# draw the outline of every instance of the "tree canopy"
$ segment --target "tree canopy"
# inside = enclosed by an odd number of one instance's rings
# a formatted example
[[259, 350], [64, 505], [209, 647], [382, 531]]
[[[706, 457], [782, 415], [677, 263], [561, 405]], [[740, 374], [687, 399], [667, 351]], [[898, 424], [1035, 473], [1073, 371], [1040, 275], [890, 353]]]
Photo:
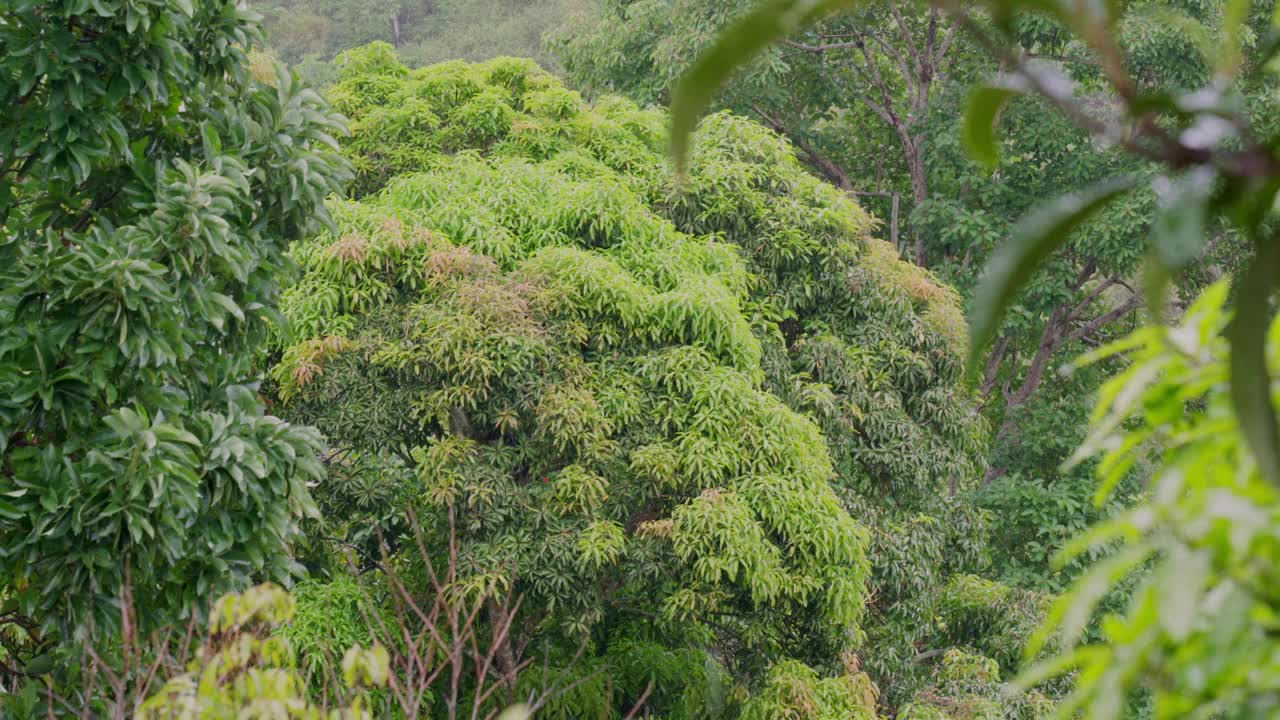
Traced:
[[[950, 498], [981, 477], [984, 428], [971, 396], [958, 381], [963, 343], [955, 294], [868, 233], [875, 222], [839, 191], [806, 172], [785, 142], [764, 126], [725, 114], [709, 119], [696, 144], [697, 167], [685, 185], [674, 185], [663, 151], [664, 113], [611, 97], [590, 104], [527, 61], [454, 62], [408, 71], [387, 45], [348, 52], [330, 97], [352, 120], [357, 200], [332, 204], [337, 230], [315, 235], [291, 251], [305, 273], [282, 297], [294, 330], [272, 372], [286, 414], [323, 430], [338, 450], [319, 500], [341, 535], [376, 558], [375, 526], [393, 546], [405, 542], [408, 508], [431, 529], [438, 549], [449, 511], [464, 522], [459, 549], [469, 573], [462, 585], [519, 591], [536, 623], [519, 631], [569, 650], [584, 638], [614, 664], [644, 642], [687, 664], [690, 692], [705, 692], [705, 661], [749, 686], [770, 669], [762, 657], [788, 656], [823, 673], [859, 673], [858, 651], [876, 659], [875, 674], [910, 669], [918, 641], [964, 641], [934, 619], [948, 575], [982, 568], [984, 548], [958, 528], [983, 524], [981, 513]], [[643, 685], [615, 690], [620, 709]], [[878, 597], [869, 628], [864, 603], [869, 591]], [[928, 679], [893, 688], [906, 699]]]
[[253, 75], [244, 49], [259, 39], [258, 26], [232, 1], [138, 3], [104, 0], [11, 3], [0, 17], [0, 97], [11, 110], [0, 121], [0, 540], [0, 577], [17, 612], [36, 621], [29, 635], [58, 630], [66, 642], [118, 631], [120, 592], [129, 585], [149, 625], [175, 620], [256, 576], [286, 581], [300, 570], [290, 553], [302, 517], [316, 513], [306, 485], [321, 476], [318, 434], [270, 416], [255, 388], [254, 360], [272, 323], [279, 284], [288, 267], [286, 244], [325, 223], [323, 200], [351, 175], [334, 139], [344, 128], [319, 96], [280, 68]]
[[[0, 714], [7, 718], [240, 718], [502, 720], [657, 717], [692, 720], [1042, 720], [1049, 717], [1251, 718], [1277, 715], [1277, 488], [1280, 484], [1280, 320], [1276, 320], [1280, 17], [1273, 2], [979, 3], [824, 0], [371, 0], [255, 0], [266, 21], [240, 0], [11, 0], [0, 10], [0, 187]], [[585, 10], [539, 51], [544, 30]]]
[[327, 84], [337, 78], [332, 58], [346, 50], [375, 41], [392, 43], [411, 66], [457, 59], [478, 61], [500, 56], [527, 56], [545, 64], [554, 64], [554, 56], [543, 47], [543, 35], [573, 16], [589, 14], [592, 8], [588, 0], [361, 0], [355, 3], [338, 0], [252, 0], [250, 7], [263, 15], [270, 52], [299, 69], [300, 74], [318, 84]]

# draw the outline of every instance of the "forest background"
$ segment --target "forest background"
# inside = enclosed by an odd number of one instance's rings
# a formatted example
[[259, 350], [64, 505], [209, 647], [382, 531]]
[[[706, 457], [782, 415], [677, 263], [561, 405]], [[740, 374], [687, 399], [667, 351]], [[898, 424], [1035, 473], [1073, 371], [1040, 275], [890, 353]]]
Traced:
[[[731, 82], [717, 102], [788, 137], [812, 172], [851, 194], [881, 221], [874, 232], [969, 297], [987, 257], [1025, 211], [1109, 172], [1144, 171], [1140, 164], [1101, 149], [1069, 120], [1033, 98], [1015, 101], [1001, 117], [1003, 166], [994, 175], [967, 157], [961, 119], [970, 92], [994, 69], [983, 52], [938, 10], [922, 11], [908, 3], [844, 17], [821, 28], [812, 44], [789, 39]], [[1074, 573], [1051, 571], [1051, 559], [1064, 543], [1132, 497], [1133, 487], [1119, 492], [1108, 507], [1094, 507], [1094, 467], [1089, 461], [1061, 469], [1085, 437], [1091, 394], [1114, 369], [1096, 365], [1068, 375], [1056, 372], [1081, 353], [1132, 330], [1140, 319], [1139, 267], [1156, 199], [1148, 192], [1113, 208], [1040, 273], [1008, 318], [983, 371], [980, 403], [994, 432], [977, 503], [1002, 519], [993, 529], [999, 578], [1045, 593], [1061, 591]], [[616, 92], [643, 104], [668, 102], [671, 86], [723, 28], [753, 5], [749, 2], [632, 2], [461, 0], [344, 3], [301, 0], [253, 4], [264, 17], [271, 51], [321, 88], [336, 79], [340, 52], [373, 41], [390, 42], [408, 67], [458, 58], [474, 62], [500, 56], [532, 57], [589, 96]], [[1153, 85], [1196, 86], [1210, 76], [1206, 54], [1221, 8], [1203, 3], [1139, 3], [1128, 10], [1121, 40], [1138, 75]], [[1097, 74], [1095, 62], [1058, 27], [1020, 27], [1025, 45], [1079, 79]], [[1205, 257], [1184, 272], [1174, 304], [1182, 307], [1208, 283], [1226, 276], [1245, 250], [1225, 234], [1211, 243]], [[1269, 90], [1257, 88], [1248, 96], [1254, 116], [1265, 119], [1276, 100]]]
[[[301, 164], [315, 169], [305, 195], [281, 179], [258, 205], [281, 213], [241, 229], [291, 239], [279, 303], [293, 334], [265, 331], [251, 353], [208, 360], [211, 387], [253, 363], [274, 412], [324, 433], [323, 469], [307, 461], [321, 441], [299, 426], [264, 443], [272, 459], [243, 461], [276, 495], [235, 565], [246, 577], [305, 575], [288, 635], [317, 677], [342, 668], [355, 691], [413, 671], [414, 653], [360, 603], [375, 591], [405, 616], [457, 612], [457, 606], [401, 607], [455, 589], [476, 599], [477, 628], [453, 626], [449, 642], [491, 641], [500, 697], [529, 696], [564, 717], [644, 705], [670, 715], [776, 714], [796, 706], [843, 712], [1039, 715], [1064, 689], [1012, 695], [1005, 688], [1049, 602], [1116, 545], [1071, 543], [1082, 531], [1139, 503], [1149, 470], [1143, 462], [1089, 459], [1108, 437], [1088, 434], [1092, 398], [1134, 370], [1124, 357], [1072, 365], [1071, 359], [1130, 335], [1141, 324], [1147, 236], [1182, 237], [1162, 312], [1178, 323], [1198, 296], [1251, 256], [1246, 239], [1193, 213], [1211, 184], [1190, 175], [1170, 185], [1153, 162], [1115, 151], [1041, 97], [1014, 94], [997, 112], [999, 169], [961, 117], [985, 82], [1008, 68], [961, 27], [966, 16], [892, 1], [829, 19], [773, 45], [727, 85], [697, 141], [687, 195], [671, 196], [663, 129], [672, 86], [752, 2], [329, 2], [255, 3], [269, 40], [239, 83], [307, 110], [280, 116], [327, 142], [323, 105], [272, 70], [272, 58], [289, 63], [350, 121], [341, 162], [323, 150]], [[1211, 85], [1224, 32], [1248, 55], [1264, 52], [1274, 7], [1248, 3], [1231, 33], [1221, 4], [1149, 2], [1125, 4], [1113, 35], [1137, 83], [1175, 93]], [[1136, 178], [1139, 189], [1100, 209], [1035, 271], [995, 332], [974, 389], [962, 381], [963, 307], [972, 303], [981, 270], [1027, 212], [1114, 173]], [[13, 677], [34, 676], [73, 639], [116, 631], [112, 597], [133, 572], [178, 588], [162, 546], [156, 558], [105, 574], [50, 573], [38, 630], [15, 620], [5, 641]], [[1029, 20], [1010, 29], [1028, 59], [1074, 82], [1089, 112], [1106, 121], [1117, 111], [1103, 84], [1109, 68], [1058, 23]], [[0, 510], [22, 523], [6, 540], [11, 573], [26, 578], [62, 538], [93, 535], [55, 518], [68, 498], [16, 488]], [[78, 205], [65, 197], [21, 211], [74, 235], [97, 222], [114, 233], [116, 195], [104, 190]], [[1078, 628], [1099, 639], [1102, 614], [1123, 609], [1146, 567], [1143, 557], [1090, 599]], [[1237, 112], [1270, 133], [1278, 94], [1268, 75], [1241, 76]], [[245, 132], [217, 102], [199, 136], [166, 129], [166, 141], [218, 156], [226, 134]], [[393, 655], [333, 659], [321, 641], [336, 616], [346, 645], [384, 639]], [[293, 611], [293, 599], [262, 590], [248, 618], [224, 607], [231, 628]], [[55, 194], [79, 192], [100, 162], [68, 149], [66, 178], [50, 175]], [[243, 296], [212, 291], [193, 311], [221, 330]], [[230, 427], [268, 427], [252, 394], [233, 390]], [[19, 461], [53, 472], [40, 433], [14, 432]], [[155, 446], [147, 418], [126, 413], [110, 421], [111, 432]], [[90, 413], [48, 413], [31, 422], [67, 424], [47, 438], [73, 438]], [[3, 309], [18, 318], [39, 294], [34, 270]], [[164, 430], [157, 463], [184, 463], [182, 431]], [[269, 260], [243, 298], [275, 297]], [[515, 586], [535, 622], [513, 626], [516, 610], [500, 601]], [[513, 648], [543, 647], [541, 674], [524, 666]], [[155, 201], [181, 204], [181, 182], [167, 178]], [[218, 558], [198, 558], [200, 576], [220, 588]], [[74, 547], [90, 564], [111, 564], [91, 541]], [[280, 135], [260, 153], [301, 153]], [[486, 672], [479, 672], [472, 709], [485, 708]], [[307, 508], [300, 479], [324, 476]], [[26, 613], [33, 593], [24, 578], [13, 599]], [[1141, 692], [1122, 697], [1135, 714], [1149, 709]], [[143, 231], [156, 243], [172, 210]], [[345, 198], [318, 203], [346, 177]], [[640, 630], [637, 617], [662, 618], [655, 631]], [[428, 653], [463, 652], [438, 638]], [[201, 443], [225, 429], [212, 419]], [[499, 569], [518, 556], [519, 577]], [[432, 562], [448, 561], [443, 586]], [[371, 569], [386, 579], [361, 586]]]

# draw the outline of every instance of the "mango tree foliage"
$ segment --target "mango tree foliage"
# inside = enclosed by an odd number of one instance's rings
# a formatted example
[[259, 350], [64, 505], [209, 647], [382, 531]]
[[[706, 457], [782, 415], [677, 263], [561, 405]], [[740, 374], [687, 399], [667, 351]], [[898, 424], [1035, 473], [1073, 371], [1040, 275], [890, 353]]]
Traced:
[[305, 485], [319, 477], [318, 434], [268, 415], [255, 389], [252, 362], [274, 316], [286, 242], [313, 229], [326, 217], [322, 201], [350, 173], [333, 136], [343, 128], [321, 99], [281, 71], [270, 84], [252, 77], [244, 51], [259, 39], [255, 18], [233, 1], [77, 2], [23, 0], [4, 4], [0, 17], [0, 98], [8, 109], [0, 121], [0, 547], [0, 580], [11, 611], [46, 631], [60, 627], [62, 640], [109, 633], [119, 625], [121, 586], [131, 582], [138, 614], [149, 627], [187, 615], [220, 591], [262, 576], [286, 581], [298, 569], [289, 552], [301, 518], [316, 512]]
[[[1103, 386], [1088, 437], [1076, 458], [1099, 455], [1097, 498], [1107, 497], [1127, 468], [1148, 458], [1157, 465], [1147, 502], [1090, 530], [1065, 550], [1067, 557], [1110, 542], [1120, 547], [1090, 570], [1052, 609], [1042, 640], [1051, 629], [1060, 636], [1065, 649], [1059, 657], [1029, 673], [1027, 680], [1077, 667], [1079, 682], [1061, 715], [1080, 709], [1086, 717], [1112, 717], [1134, 686], [1150, 690], [1156, 718], [1173, 718], [1208, 713], [1222, 717], [1275, 717], [1278, 646], [1274, 633], [1278, 507], [1277, 492], [1250, 453], [1229, 396], [1229, 347], [1222, 334], [1233, 317], [1226, 307], [1229, 285], [1223, 281], [1211, 287], [1174, 327], [1150, 326], [1080, 359], [1083, 365], [1120, 352], [1131, 362], [1126, 370]], [[1127, 610], [1106, 616], [1100, 641], [1082, 642], [1081, 631], [1105, 591], [1151, 560], [1156, 566], [1140, 583]], [[1280, 323], [1273, 323], [1266, 335], [1267, 358], [1273, 373], [1280, 365]]]
[[[291, 251], [305, 273], [283, 296], [294, 329], [271, 373], [287, 414], [320, 426], [337, 446], [320, 497], [332, 533], [378, 562], [377, 529], [393, 551], [407, 541], [412, 507], [436, 551], [442, 551], [450, 508], [458, 515], [466, 592], [499, 588], [521, 593], [531, 619], [512, 642], [550, 648], [565, 663], [585, 638], [612, 678], [671, 677], [650, 699], [662, 712], [697, 714], [795, 672], [769, 667], [786, 656], [826, 677], [857, 683], [866, 658], [895, 643], [872, 671], [930, 672], [915, 656], [933, 642], [969, 642], [949, 631], [937, 613], [946, 576], [983, 565], [982, 516], [948, 497], [981, 477], [984, 427], [959, 379], [964, 339], [955, 293], [869, 235], [874, 222], [838, 190], [805, 173], [787, 144], [766, 127], [722, 113], [709, 120], [693, 148], [701, 169], [676, 187], [664, 159], [665, 114], [608, 96], [591, 105], [527, 61], [455, 62], [408, 71], [386, 45], [349, 52], [330, 98], [351, 120], [359, 200], [332, 203], [338, 231], [317, 234]], [[596, 682], [588, 677], [547, 710], [570, 718], [607, 704], [626, 710], [646, 688], [643, 681]], [[824, 684], [815, 694], [839, 705], [853, 697]], [[865, 605], [869, 586], [876, 599], [869, 627]], [[880, 627], [891, 621], [912, 632], [892, 634]], [[917, 568], [940, 582], [919, 582]]]
[[960, 649], [951, 649], [946, 652], [935, 671], [930, 685], [917, 693], [910, 703], [904, 705], [897, 717], [903, 720], [980, 720], [1009, 718], [1019, 720], [1031, 720], [1048, 717], [1054, 709], [1053, 703], [1043, 693], [1035, 692], [1020, 694], [1010, 691], [1007, 685], [1000, 683], [1000, 667], [992, 659]]
[[277, 585], [265, 584], [221, 597], [210, 612], [208, 637], [196, 648], [186, 672], [170, 678], [132, 716], [138, 720], [227, 720], [250, 717], [284, 717], [302, 720], [358, 720], [371, 718], [369, 692], [388, 684], [388, 653], [385, 647], [350, 645], [341, 656], [341, 674], [346, 693], [329, 690], [330, 696], [347, 695], [340, 706], [314, 702], [315, 686], [309, 687], [303, 675], [297, 671], [294, 649], [285, 632], [293, 625], [297, 600]]
[[[763, 48], [747, 70], [706, 100], [754, 117], [793, 140], [812, 169], [842, 189], [880, 195], [875, 206], [905, 219], [912, 208], [931, 196], [925, 153], [929, 139], [927, 123], [937, 92], [955, 79], [971, 76], [977, 53], [960, 28], [937, 7], [895, 0], [872, 3], [836, 2], [782, 3], [767, 6], [758, 17], [763, 20], [774, 9], [780, 19], [812, 13], [813, 28], [793, 27], [779, 36], [777, 46]], [[598, 0], [598, 13], [573, 18], [550, 42], [574, 83], [592, 92], [617, 92], [644, 102], [675, 100], [677, 81], [704, 52], [709, 52], [722, 29], [753, 16], [759, 3], [752, 0], [637, 0]], [[928, 263], [921, 234], [912, 229], [913, 258], [922, 266]], [[833, 8], [847, 9], [849, 13], [828, 18]]]
[[[995, 31], [975, 30], [1015, 79], [1004, 91], [1033, 91], [1094, 137], [1118, 142], [1125, 152], [1161, 168], [1149, 185], [1158, 197], [1143, 288], [1154, 321], [1124, 339], [1087, 355], [1085, 361], [1124, 355], [1130, 365], [1104, 386], [1080, 458], [1100, 453], [1098, 503], [1104, 502], [1134, 465], [1149, 456], [1155, 466], [1148, 497], [1131, 511], [1096, 527], [1064, 551], [1064, 561], [1107, 543], [1117, 546], [1054, 605], [1041, 640], [1055, 629], [1064, 646], [1061, 654], [1023, 679], [1026, 684], [1076, 668], [1076, 690], [1057, 710], [1058, 717], [1113, 718], [1137, 695], [1148, 694], [1157, 717], [1276, 717], [1275, 616], [1276, 487], [1280, 473], [1274, 376], [1279, 331], [1270, 311], [1278, 272], [1274, 204], [1280, 173], [1272, 122], [1254, 123], [1240, 92], [1255, 82], [1273, 88], [1279, 20], [1272, 9], [1237, 1], [1221, 5], [1220, 33], [1203, 37], [1211, 76], [1197, 89], [1171, 80], [1148, 88], [1126, 61], [1124, 5], [1069, 9], [1061, 4], [989, 2]], [[1141, 186], [1136, 177], [1114, 177], [1031, 210], [992, 258], [976, 296], [971, 361], [977, 360], [1017, 293], [1084, 220]], [[1023, 20], [1048, 15], [1072, 36], [1099, 70], [1099, 81], [1115, 111], [1098, 117], [1064, 77], [1031, 63], [1008, 45]], [[1254, 253], [1237, 277], [1230, 311], [1228, 283], [1218, 282], [1170, 326], [1164, 325], [1170, 279], [1204, 251], [1214, 230], [1222, 226], [1248, 239]], [[1077, 644], [1107, 590], [1150, 564], [1155, 568], [1136, 589], [1128, 612], [1102, 619], [1103, 643]], [[977, 93], [969, 117], [979, 155], [994, 156], [989, 121], [1005, 93]], [[717, 79], [748, 58], [742, 53], [732, 63], [711, 59]], [[1257, 29], [1263, 31], [1258, 56], [1248, 53]], [[695, 115], [700, 108], [690, 105], [677, 111]]]
[[[1000, 116], [1005, 164], [994, 174], [968, 157], [961, 117], [970, 87], [998, 69], [941, 8], [890, 1], [863, 4], [788, 35], [726, 81], [712, 105], [752, 115], [793, 140], [813, 172], [853, 194], [886, 221], [879, 233], [892, 239], [896, 224], [903, 254], [927, 265], [965, 297], [971, 294], [978, 268], [1023, 210], [1068, 188], [1085, 186], [1101, 173], [1133, 169], [1124, 159], [1092, 145], [1085, 136], [1042, 104], [1016, 101]], [[1141, 298], [1125, 289], [1137, 265], [1151, 199], [1148, 194], [1089, 225], [1070, 248], [1040, 272], [1006, 322], [981, 384], [985, 413], [998, 430], [987, 473], [990, 482], [1011, 472], [1020, 476], [1048, 474], [999, 450], [1054, 442], [1023, 421], [1029, 405], [1038, 405], [1044, 379], [1078, 347], [1114, 336], [1113, 325], [1132, 316]], [[571, 78], [588, 92], [618, 92], [641, 101], [666, 101], [679, 77], [716, 39], [715, 32], [745, 15], [760, 3], [705, 0], [618, 2], [601, 0], [599, 16], [571, 22], [552, 43]], [[1061, 53], [1051, 28], [1032, 26], [1024, 32], [1024, 42], [1040, 53]], [[1048, 526], [1085, 523], [1084, 513], [1067, 510], [1046, 517]], [[1077, 486], [1087, 491], [1091, 482], [1084, 472]], [[1047, 564], [1033, 570], [1039, 576], [1050, 574]]]

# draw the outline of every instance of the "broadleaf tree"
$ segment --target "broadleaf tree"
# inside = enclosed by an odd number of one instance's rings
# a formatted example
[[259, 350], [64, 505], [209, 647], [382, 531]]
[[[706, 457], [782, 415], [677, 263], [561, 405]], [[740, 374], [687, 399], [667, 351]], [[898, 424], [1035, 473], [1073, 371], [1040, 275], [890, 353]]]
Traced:
[[[0, 547], [0, 584], [7, 601], [4, 623], [20, 623], [31, 653], [61, 642], [79, 658], [79, 643], [113, 635], [119, 628], [125, 592], [148, 628], [180, 621], [224, 591], [259, 577], [287, 581], [301, 569], [291, 558], [301, 519], [316, 512], [306, 485], [320, 477], [319, 434], [269, 415], [257, 391], [255, 361], [274, 322], [279, 284], [291, 266], [284, 253], [287, 243], [324, 223], [324, 198], [338, 190], [351, 171], [336, 146], [344, 125], [321, 98], [281, 69], [256, 78], [246, 54], [260, 38], [257, 18], [233, 0], [94, 1], [18, 0], [0, 8], [0, 98], [9, 109], [0, 120]], [[30, 657], [10, 653], [5, 666], [21, 668]]]
[[[809, 27], [779, 26], [776, 44], [764, 47], [745, 67], [709, 85], [681, 75], [701, 66], [698, 54], [714, 45], [719, 30], [735, 27], [727, 36], [758, 35], [756, 29], [735, 26], [757, 6], [779, 10], [806, 3], [725, 3], [691, 0], [682, 3], [602, 2], [599, 18], [571, 23], [553, 44], [571, 77], [590, 92], [617, 91], [643, 102], [666, 102], [679, 87], [704, 86], [712, 108], [727, 107], [753, 116], [791, 139], [814, 172], [859, 198], [888, 221], [880, 233], [896, 239], [904, 255], [934, 270], [970, 300], [978, 273], [1024, 212], [1069, 190], [1082, 191], [1098, 177], [1133, 173], [1144, 191], [1129, 195], [1085, 223], [1035, 271], [1003, 320], [983, 367], [983, 407], [996, 428], [997, 446], [1044, 440], [1023, 436], [1019, 421], [1054, 370], [1082, 348], [1103, 343], [1129, 329], [1143, 300], [1136, 280], [1159, 194], [1149, 189], [1152, 165], [1097, 141], [1044, 100], [1024, 96], [1016, 81], [1004, 76], [1008, 58], [990, 56], [966, 26], [990, 31], [993, 15], [981, 7], [949, 8], [940, 3], [848, 2]], [[1198, 86], [1208, 80], [1223, 15], [1212, 6], [1173, 2], [1127, 4], [1114, 32], [1142, 88]], [[1090, 113], [1105, 114], [1109, 99], [1099, 64], [1062, 24], [1047, 18], [1022, 17], [1009, 37], [1019, 55], [1047, 74], [1075, 84]], [[1183, 307], [1207, 278], [1185, 276], [1221, 273], [1242, 253], [1239, 235], [1215, 226], [1208, 247], [1191, 246], [1179, 287], [1178, 307]], [[1256, 117], [1267, 117], [1269, 92], [1258, 86], [1243, 88]], [[990, 99], [977, 107], [989, 111], [972, 124], [960, 120], [974, 97]], [[987, 478], [1034, 470], [992, 461]], [[983, 163], [970, 160], [970, 149], [986, 150]], [[1177, 204], [1176, 194], [1162, 193], [1164, 204]], [[984, 164], [999, 155], [1003, 162], [994, 170]], [[979, 137], [991, 146], [973, 148]]]
[[[646, 701], [654, 711], [689, 716], [728, 702], [771, 717], [769, 685], [790, 682], [832, 702], [805, 712], [860, 704], [866, 714], [899, 705], [928, 690], [944, 648], [980, 642], [959, 627], [1014, 639], [1028, 636], [1041, 603], [1035, 595], [947, 582], [986, 566], [983, 513], [951, 497], [981, 478], [985, 431], [972, 395], [959, 384], [964, 341], [955, 293], [869, 235], [874, 221], [839, 190], [804, 171], [788, 145], [766, 126], [727, 114], [717, 115], [694, 141], [695, 172], [677, 185], [665, 157], [665, 115], [613, 96], [590, 104], [527, 61], [453, 62], [409, 71], [386, 44], [348, 52], [330, 98], [352, 119], [357, 201], [334, 202], [337, 231], [318, 233], [291, 251], [305, 272], [281, 301], [297, 335], [280, 341], [272, 375], [285, 415], [320, 427], [335, 445], [319, 497], [326, 535], [341, 542], [314, 547], [307, 560], [317, 574], [341, 572], [339, 557], [353, 551], [368, 570], [400, 557], [419, 526], [432, 553], [460, 557], [459, 593], [499, 589], [524, 598], [511, 648], [549, 648], [551, 671], [587, 673], [580, 686], [543, 711], [571, 717]], [[513, 690], [547, 681], [531, 666]], [[1028, 612], [991, 611], [1001, 597]], [[670, 679], [644, 696], [647, 676]], [[456, 518], [459, 540], [450, 550], [450, 518]], [[588, 681], [598, 667], [610, 682]]]
[[[1275, 562], [1279, 437], [1277, 431], [1276, 324], [1272, 310], [1276, 279], [1275, 200], [1280, 172], [1273, 126], [1242, 94], [1250, 88], [1274, 89], [1280, 21], [1273, 8], [1242, 1], [1224, 3], [1201, 43], [1204, 72], [1164, 80], [1133, 72], [1159, 43], [1129, 43], [1131, 24], [1150, 19], [1119, 5], [1076, 6], [998, 1], [984, 4], [993, 26], [969, 28], [1023, 90], [1035, 94], [1083, 130], [1153, 167], [1150, 189], [1159, 197], [1142, 280], [1151, 321], [1128, 336], [1084, 356], [1083, 363], [1124, 355], [1128, 367], [1103, 385], [1088, 436], [1073, 460], [1099, 455], [1097, 503], [1105, 502], [1132, 467], [1147, 458], [1153, 464], [1150, 492], [1131, 510], [1101, 523], [1062, 550], [1063, 561], [1107, 545], [1113, 549], [1055, 603], [1046, 626], [1027, 650], [1029, 657], [1056, 633], [1063, 652], [1023, 676], [1024, 686], [1077, 669], [1074, 691], [1056, 710], [1057, 717], [1115, 718], [1132, 698], [1146, 694], [1156, 717], [1262, 717], [1276, 715]], [[1030, 276], [1025, 260], [1070, 241], [1069, 229], [1099, 209], [1104, 199], [1130, 194], [1110, 178], [1086, 192], [1028, 212], [1027, 221], [989, 268], [978, 293], [970, 358], [979, 357], [994, 321]], [[1235, 274], [1233, 299], [1226, 279], [1213, 284], [1181, 317], [1169, 319], [1167, 298], [1172, 278], [1212, 243], [1219, 226], [1245, 239], [1253, 251]], [[1082, 91], [1061, 73], [1031, 61], [1017, 42], [1021, 20], [1055, 23], [1097, 72], [1096, 92]], [[1080, 642], [1099, 602], [1114, 585], [1153, 565], [1137, 587], [1127, 610], [1103, 618], [1100, 642]], [[734, 68], [728, 62], [704, 77], [723, 78]], [[1093, 113], [1089, 103], [1101, 97], [1112, 111]], [[995, 116], [988, 107], [974, 121]]]

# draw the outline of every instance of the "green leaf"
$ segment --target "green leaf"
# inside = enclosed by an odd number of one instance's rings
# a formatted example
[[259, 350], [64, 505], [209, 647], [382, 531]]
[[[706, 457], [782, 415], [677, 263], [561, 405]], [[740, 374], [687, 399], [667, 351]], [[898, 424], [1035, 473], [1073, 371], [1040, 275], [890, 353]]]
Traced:
[[[1253, 76], [1262, 74], [1268, 64], [1280, 51], [1280, 30], [1272, 26], [1257, 44], [1257, 50], [1255, 50], [1251, 59], [1248, 75]], [[1280, 6], [1276, 7], [1280, 12]]]
[[527, 705], [521, 704], [516, 704], [506, 708], [499, 716], [497, 720], [527, 720], [533, 715], [530, 709]]
[[1248, 0], [1227, 0], [1223, 7], [1222, 32], [1223, 38], [1218, 48], [1219, 52], [1216, 64], [1219, 75], [1227, 77], [1234, 75], [1243, 58], [1241, 52], [1245, 34], [1248, 30], [1247, 23], [1252, 3]]
[[1153, 323], [1163, 324], [1165, 320], [1165, 307], [1167, 302], [1168, 290], [1172, 281], [1172, 274], [1169, 268], [1153, 250], [1147, 254], [1142, 266], [1142, 289], [1144, 301]]
[[997, 117], [1007, 102], [1022, 91], [1013, 88], [994, 85], [976, 86], [970, 94], [963, 122], [962, 138], [965, 147], [971, 158], [991, 170], [997, 167], [1000, 159], [996, 125]]
[[1153, 180], [1152, 186], [1157, 198], [1156, 214], [1152, 226], [1152, 251], [1144, 264], [1143, 290], [1147, 307], [1156, 322], [1163, 322], [1167, 291], [1174, 274], [1199, 257], [1205, 245], [1210, 207], [1213, 203], [1217, 174], [1211, 167], [1198, 167], [1176, 178], [1160, 175]]
[[1179, 545], [1170, 553], [1170, 559], [1161, 569], [1158, 595], [1160, 602], [1158, 619], [1162, 628], [1177, 643], [1184, 643], [1192, 631], [1211, 571], [1209, 554]]
[[1280, 244], [1272, 237], [1270, 242], [1257, 243], [1255, 257], [1239, 282], [1235, 308], [1235, 316], [1227, 330], [1227, 336], [1231, 346], [1230, 361], [1230, 398], [1243, 434], [1263, 476], [1273, 484], [1280, 485], [1280, 429], [1272, 402], [1271, 381], [1266, 364], [1265, 350], [1270, 321], [1269, 298], [1280, 276]]
[[28, 661], [23, 669], [28, 675], [40, 675], [51, 672], [54, 668], [54, 663], [52, 655], [46, 652], [39, 655]]
[[211, 159], [221, 154], [222, 150], [222, 142], [215, 126], [209, 122], [205, 122], [200, 124], [200, 129], [203, 147], [206, 159]]
[[224, 309], [240, 321], [244, 321], [245, 316], [242, 310], [231, 297], [217, 292], [211, 292], [208, 297], [215, 303]]
[[734, 70], [744, 65], [772, 44], [837, 10], [851, 8], [858, 4], [858, 0], [768, 0], [722, 31], [711, 48], [702, 54], [676, 84], [671, 101], [671, 134], [672, 150], [678, 174], [683, 174], [687, 160], [689, 138], [720, 87]]
[[1142, 564], [1158, 549], [1150, 541], [1141, 541], [1123, 547], [1107, 558], [1095, 565], [1073, 585], [1071, 589], [1055, 601], [1041, 627], [1025, 646], [1024, 658], [1033, 659], [1045, 646], [1055, 629], [1064, 648], [1069, 650], [1075, 647], [1100, 601], [1108, 591]]
[[982, 350], [994, 336], [1004, 313], [1014, 298], [1038, 266], [1058, 247], [1064, 242], [1073, 230], [1113, 199], [1134, 187], [1137, 178], [1131, 176], [1120, 176], [1096, 184], [1084, 190], [1066, 195], [1030, 211], [1019, 220], [1012, 233], [1012, 238], [995, 251], [975, 292], [970, 322], [970, 347], [967, 365], [970, 375], [975, 371]]
[[1072, 650], [1052, 657], [1044, 661], [1030, 666], [1023, 670], [1011, 683], [1015, 687], [1024, 691], [1031, 689], [1050, 679], [1060, 676], [1069, 672], [1102, 654], [1109, 653], [1108, 649], [1092, 646], [1073, 648]]

